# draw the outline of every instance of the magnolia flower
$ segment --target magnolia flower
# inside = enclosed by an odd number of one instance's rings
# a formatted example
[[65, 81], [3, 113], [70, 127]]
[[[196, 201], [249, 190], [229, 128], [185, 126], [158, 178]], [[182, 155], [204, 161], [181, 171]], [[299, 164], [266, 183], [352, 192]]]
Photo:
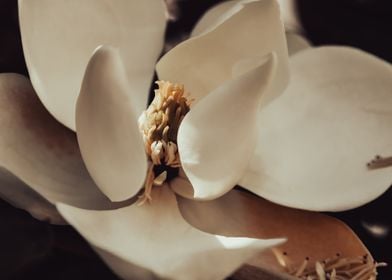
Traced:
[[[273, 252], [279, 259], [273, 263], [267, 254], [259, 259], [263, 268], [291, 272], [298, 276], [309, 273], [322, 278], [326, 271], [333, 274], [352, 269], [365, 277], [374, 275], [375, 265], [370, 261], [355, 268], [339, 255], [344, 268], [333, 266], [337, 258], [327, 260], [324, 267], [320, 261], [337, 253], [336, 248], [348, 258], [369, 253], [350, 231], [336, 221], [317, 214], [288, 209], [231, 189], [237, 184], [264, 198], [282, 205], [311, 210], [342, 210], [358, 206], [378, 196], [388, 188], [390, 168], [369, 170], [366, 165], [375, 155], [386, 155], [391, 149], [389, 90], [392, 74], [390, 65], [374, 57], [354, 49], [337, 47], [299, 49], [288, 61], [285, 37], [275, 1], [229, 1], [209, 11], [196, 26], [190, 39], [179, 45], [160, 59], [156, 67], [161, 83], [151, 108], [144, 110], [156, 59], [161, 51], [165, 17], [162, 3], [155, 1], [118, 1], [114, 3], [95, 1], [79, 3], [39, 1], [20, 1], [20, 20], [25, 54], [32, 82], [40, 99], [57, 120], [76, 131], [83, 162], [72, 133], [59, 125], [41, 109], [25, 112], [27, 100], [38, 101], [22, 92], [32, 92], [30, 85], [23, 78], [8, 74], [2, 76], [1, 91], [6, 104], [17, 104], [14, 110], [5, 110], [2, 125], [11, 133], [1, 138], [2, 166], [36, 191], [33, 198], [25, 185], [13, 191], [1, 190], [6, 198], [38, 215], [35, 198], [48, 201], [47, 208], [55, 204], [61, 215], [85, 237], [114, 271], [123, 278], [156, 276], [177, 279], [215, 279], [227, 276], [258, 252], [281, 243], [284, 239], [267, 239], [286, 236], [290, 241]], [[147, 200], [141, 205], [137, 205], [137, 196], [143, 186]], [[336, 240], [337, 233], [347, 236], [351, 242]], [[384, 158], [377, 158], [372, 167], [384, 162]], [[289, 70], [292, 78], [286, 89]], [[320, 248], [320, 239], [328, 246]], [[304, 249], [297, 253], [295, 249], [302, 245]], [[256, 225], [261, 230], [248, 230]], [[232, 236], [246, 236], [255, 238], [240, 238]], [[15, 96], [9, 92], [23, 93]]]

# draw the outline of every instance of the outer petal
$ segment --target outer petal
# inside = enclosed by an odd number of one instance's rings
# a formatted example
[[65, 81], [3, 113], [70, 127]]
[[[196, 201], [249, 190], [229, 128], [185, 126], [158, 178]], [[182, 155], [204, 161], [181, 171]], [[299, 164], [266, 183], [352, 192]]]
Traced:
[[31, 1], [27, 0], [19, 0], [19, 13], [23, 46], [31, 80], [40, 98], [50, 112], [61, 122], [71, 128], [75, 128], [75, 106], [85, 68], [93, 50], [101, 44], [108, 44], [116, 46], [122, 51], [128, 76], [132, 78], [133, 94], [132, 98], [139, 107], [140, 113], [146, 105], [155, 62], [162, 49], [165, 21], [163, 1], [127, 0], [92, 0], [76, 1], [60, 0], [56, 1], [48, 0]]
[[218, 19], [216, 24], [201, 34], [186, 41], [176, 47], [166, 54], [158, 63], [156, 68], [160, 79], [183, 83], [193, 97], [198, 101], [207, 94], [232, 77], [232, 69], [235, 64], [244, 59], [264, 56], [272, 52], [276, 53], [278, 61], [276, 78], [273, 84], [273, 90], [263, 98], [266, 103], [278, 95], [285, 88], [288, 77], [287, 60], [287, 51], [283, 27], [279, 17], [279, 8], [276, 2], [271, 0], [263, 1], [240, 1], [232, 7], [230, 2], [224, 7], [229, 10]]
[[[298, 210], [277, 205], [242, 191], [234, 190], [215, 200], [201, 202], [178, 197], [179, 206], [182, 214], [189, 223], [201, 230], [215, 234], [230, 236], [240, 235], [255, 238], [270, 238], [274, 236], [287, 237], [287, 242], [269, 252], [254, 258], [249, 264], [274, 272], [288, 273], [286, 269], [300, 267], [307, 256], [310, 260], [308, 266], [313, 266], [316, 261], [321, 261], [327, 258], [335, 257], [337, 252], [342, 257], [361, 257], [369, 252], [355, 234], [344, 224], [338, 220], [322, 214]], [[236, 273], [240, 276], [249, 273], [246, 269]], [[254, 277], [246, 278], [237, 277], [241, 279], [264, 279]], [[279, 263], [278, 261], [284, 261], [286, 267]], [[258, 271], [254, 267], [251, 271]]]
[[[141, 273], [143, 269], [149, 269], [158, 277], [173, 279], [221, 279], [228, 275], [256, 253], [282, 242], [282, 240], [275, 239], [271, 240], [260, 240], [244, 238], [231, 238], [207, 234], [193, 228], [184, 221], [178, 210], [175, 197], [168, 187], [154, 188], [152, 204], [145, 204], [141, 206], [134, 205], [113, 211], [87, 211], [59, 204], [58, 209], [63, 215], [98, 251], [115, 272], [125, 279], [135, 279], [134, 271], [135, 266], [140, 269], [136, 270]], [[214, 265], [217, 261], [220, 265]]]
[[[1, 187], [15, 188], [0, 191], [6, 198], [19, 206], [29, 208], [33, 202], [33, 198], [26, 194], [25, 184], [31, 187], [46, 200], [52, 203], [61, 202], [84, 208], [103, 209], [113, 206], [97, 188], [88, 174], [81, 157], [76, 139], [75, 134], [61, 125], [47, 112], [39, 101], [28, 79], [20, 75], [14, 74], [0, 74], [0, 166], [8, 171], [8, 184]], [[18, 177], [22, 181], [13, 182], [12, 174]], [[38, 204], [44, 201], [36, 195]], [[43, 203], [43, 210], [48, 206]]]
[[392, 167], [374, 170], [369, 170], [366, 165], [375, 155], [392, 156], [392, 66], [364, 52], [348, 48], [336, 47], [324, 47], [300, 52], [291, 59], [292, 81], [285, 94], [260, 114], [260, 131], [259, 144], [248, 171], [240, 184], [263, 197], [284, 205], [313, 210], [341, 210], [359, 206], [377, 197], [387, 189], [392, 180]]
[[[257, 127], [256, 123], [261, 101], [269, 92], [276, 73], [277, 64], [276, 55], [268, 55], [263, 64], [223, 84], [198, 103], [185, 117], [179, 129], [178, 136], [178, 146], [182, 167], [193, 186], [194, 192], [193, 197], [197, 199], [213, 199], [232, 189], [238, 182], [244, 172], [253, 153]], [[239, 66], [236, 71], [242, 66]]]
[[132, 101], [127, 93], [132, 90], [128, 83], [126, 73], [120, 55], [116, 49], [109, 47], [100, 47], [96, 51], [88, 64], [84, 78], [80, 95], [78, 99], [76, 115], [77, 134], [83, 158], [92, 177], [102, 191], [113, 201], [120, 201], [134, 196], [141, 188], [145, 179], [147, 167], [147, 159], [145, 154], [143, 140], [137, 124], [137, 117], [132, 107]]
[[37, 219], [47, 221], [54, 224], [64, 224], [64, 221], [58, 212], [54, 205], [49, 202], [32, 189], [22, 181], [2, 167], [0, 167], [0, 197], [10, 203], [14, 206], [28, 211], [31, 215]]

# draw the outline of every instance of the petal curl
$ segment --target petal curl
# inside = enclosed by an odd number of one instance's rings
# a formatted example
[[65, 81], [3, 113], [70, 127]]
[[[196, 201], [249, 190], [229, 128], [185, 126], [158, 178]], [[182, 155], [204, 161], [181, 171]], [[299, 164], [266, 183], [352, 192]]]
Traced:
[[90, 173], [99, 188], [113, 201], [122, 201], [134, 196], [140, 190], [146, 177], [147, 161], [142, 137], [138, 127], [136, 111], [132, 105], [133, 101], [129, 96], [128, 92], [133, 90], [128, 83], [126, 72], [119, 53], [115, 48], [103, 46], [97, 49], [88, 64], [84, 78], [80, 95], [77, 102], [76, 121], [77, 135], [83, 158]]
[[328, 210], [337, 211], [357, 207], [374, 199], [388, 189], [392, 180], [392, 167], [371, 170], [367, 169], [367, 163], [377, 155], [392, 156], [392, 69], [391, 65], [373, 56], [355, 49], [340, 47], [323, 47], [302, 51], [291, 58], [292, 80], [285, 94], [260, 113], [260, 132], [258, 146], [248, 171], [240, 184], [259, 195], [277, 203], [289, 206], [312, 210]]
[[[104, 259], [118, 275], [125, 279], [135, 279], [135, 266], [138, 267], [137, 271], [145, 276], [146, 269], [151, 271], [157, 276], [166, 279], [221, 279], [230, 274], [244, 262], [257, 253], [282, 242], [282, 239], [262, 240], [236, 237], [232, 238], [207, 234], [195, 229], [183, 220], [178, 208], [175, 196], [167, 186], [154, 188], [152, 196], [152, 204], [145, 204], [141, 206], [134, 205], [112, 211], [87, 211], [64, 205], [58, 205], [59, 210], [68, 222], [74, 226], [98, 251]], [[211, 265], [218, 262], [220, 264], [211, 268]]]
[[[194, 192], [193, 197], [197, 199], [213, 199], [227, 192], [235, 186], [245, 171], [254, 149], [257, 125], [257, 115], [262, 101], [272, 88], [272, 82], [275, 77], [277, 69], [277, 60], [275, 55], [269, 54], [261, 65], [225, 83], [211, 93], [198, 103], [185, 117], [179, 128], [178, 137], [178, 149], [183, 170], [192, 184]], [[243, 71], [242, 67], [237, 67], [235, 71]]]
[[219, 18], [214, 26], [177, 46], [162, 57], [156, 67], [160, 79], [184, 84], [197, 103], [205, 96], [220, 85], [232, 77], [232, 69], [235, 64], [244, 59], [264, 56], [270, 53], [276, 53], [278, 61], [276, 78], [273, 84], [274, 90], [264, 97], [266, 103], [280, 94], [285, 87], [288, 79], [287, 58], [287, 50], [283, 27], [280, 20], [278, 4], [272, 0], [263, 1], [237, 1], [235, 5], [227, 4], [226, 8], [227, 12]]
[[84, 71], [93, 50], [100, 45], [105, 44], [113, 45], [121, 49], [127, 71], [128, 76], [132, 78], [132, 85], [135, 90], [132, 97], [139, 107], [140, 113], [146, 105], [155, 63], [163, 47], [163, 37], [165, 26], [165, 11], [163, 1], [151, 1], [139, 0], [135, 1], [121, 0], [114, 1], [98, 0], [73, 1], [61, 0], [56, 1], [46, 0], [32, 1], [26, 0], [19, 0], [19, 15], [24, 52], [31, 80], [40, 98], [46, 107], [58, 120], [71, 129], [75, 129], [75, 107]]
[[[0, 132], [0, 166], [17, 177], [25, 184], [29, 186], [46, 200], [53, 204], [57, 202], [61, 202], [83, 208], [104, 209], [114, 206], [98, 189], [87, 172], [81, 157], [75, 134], [56, 121], [44, 108], [38, 99], [29, 80], [23, 76], [16, 74], [0, 74]], [[17, 204], [24, 202], [24, 194], [23, 187], [15, 193], [8, 193], [13, 196], [7, 199]]]
[[[248, 264], [273, 273], [287, 273], [288, 266], [299, 268], [307, 256], [310, 260], [308, 265], [313, 266], [316, 261], [321, 261], [327, 258], [335, 257], [337, 252], [342, 257], [356, 258], [368, 254], [371, 261], [368, 250], [354, 233], [345, 224], [338, 220], [318, 213], [294, 209], [277, 205], [254, 195], [240, 190], [234, 190], [217, 199], [210, 201], [198, 201], [177, 197], [181, 213], [190, 224], [201, 230], [214, 234], [219, 234], [229, 236], [236, 236], [240, 235], [255, 238], [268, 238], [279, 236], [287, 238], [286, 242], [268, 252], [254, 258]], [[282, 266], [278, 261], [285, 261], [286, 267]], [[288, 279], [286, 274], [282, 279]], [[258, 271], [255, 267], [253, 271]]]

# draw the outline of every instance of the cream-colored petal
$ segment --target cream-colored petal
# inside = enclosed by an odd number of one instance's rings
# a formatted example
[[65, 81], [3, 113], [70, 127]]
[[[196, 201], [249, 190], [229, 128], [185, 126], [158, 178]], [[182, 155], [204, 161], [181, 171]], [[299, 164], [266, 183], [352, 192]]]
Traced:
[[125, 279], [135, 279], [134, 268], [138, 266], [137, 273], [145, 269], [152, 271], [156, 276], [168, 279], [221, 279], [230, 274], [244, 262], [248, 260], [258, 252], [281, 243], [281, 239], [262, 240], [237, 237], [232, 238], [204, 233], [194, 228], [184, 221], [178, 209], [177, 202], [175, 196], [167, 186], [154, 188], [152, 195], [152, 203], [140, 206], [134, 205], [112, 211], [88, 211], [64, 205], [58, 205], [59, 210], [68, 222], [74, 226], [96, 249], [111, 268], [120, 276]]
[[[23, 76], [16, 74], [0, 74], [0, 167], [19, 178], [21, 182], [29, 186], [46, 200], [52, 203], [61, 202], [83, 208], [103, 209], [115, 206], [101, 193], [92, 180], [85, 167], [81, 157], [75, 134], [56, 121], [44, 108], [38, 99], [29, 80]], [[20, 190], [15, 189], [16, 193], [4, 191], [13, 196], [7, 198], [22, 207], [19, 203], [23, 203], [25, 193], [22, 186]]]
[[[279, 236], [287, 238], [287, 242], [272, 250], [274, 252], [267, 252], [253, 259], [248, 263], [254, 267], [246, 267], [235, 274], [234, 279], [249, 279], [264, 279], [255, 277], [259, 275], [257, 266], [272, 273], [284, 273], [286, 276], [280, 274], [281, 277], [271, 279], [287, 279], [287, 267], [299, 268], [305, 259], [309, 257], [309, 267], [314, 266], [315, 262], [335, 257], [338, 252], [341, 258], [352, 258], [361, 257], [369, 253], [367, 249], [353, 232], [344, 224], [338, 220], [318, 213], [294, 209], [277, 205], [254, 195], [240, 190], [234, 190], [217, 199], [210, 201], [196, 201], [178, 197], [178, 202], [181, 213], [187, 221], [198, 229], [214, 234], [219, 234], [229, 236], [246, 236], [254, 238], [269, 238]], [[278, 260], [286, 262], [286, 268], [279, 264]], [[256, 274], [249, 278], [238, 277], [246, 275], [252, 276], [251, 272]], [[367, 260], [372, 261], [370, 254]]]
[[76, 119], [77, 135], [83, 158], [90, 173], [99, 188], [113, 201], [121, 201], [132, 197], [140, 190], [146, 177], [147, 161], [142, 137], [138, 127], [136, 111], [132, 106], [133, 100], [127, 92], [134, 90], [128, 84], [125, 68], [122, 63], [121, 56], [116, 48], [103, 46], [97, 49], [90, 60], [83, 80], [81, 92], [77, 102]]
[[[299, 34], [302, 29], [299, 23], [298, 18], [296, 11], [295, 5], [292, 0], [287, 1], [285, 0], [281, 0], [277, 2], [279, 2], [281, 9], [282, 17], [285, 24], [286, 34], [286, 38], [289, 56], [290, 56], [298, 52], [311, 46], [310, 42], [306, 38]], [[191, 33], [191, 37], [199, 36], [199, 35], [216, 26], [223, 22], [235, 9], [232, 8], [237, 5], [239, 1], [226, 1], [215, 6], [206, 12], [203, 16], [197, 23]]]
[[277, 75], [273, 85], [274, 90], [263, 98], [267, 102], [273, 99], [285, 88], [288, 77], [287, 60], [287, 50], [283, 27], [280, 20], [278, 4], [272, 0], [263, 1], [238, 1], [234, 6], [230, 3], [223, 7], [228, 11], [220, 17], [214, 26], [201, 34], [182, 43], [166, 54], [158, 63], [156, 67], [159, 79], [182, 83], [198, 103], [206, 95], [233, 76], [232, 69], [240, 60], [258, 57], [262, 57], [272, 52], [277, 54]]
[[290, 57], [299, 52], [307, 49], [311, 47], [311, 45], [309, 41], [304, 37], [296, 33], [291, 32], [287, 32], [286, 35], [287, 44], [288, 48], [288, 52]]
[[256, 193], [279, 204], [312, 210], [342, 210], [357, 207], [374, 199], [387, 190], [392, 181], [392, 167], [371, 170], [367, 169], [367, 163], [377, 155], [386, 157], [392, 155], [392, 69], [391, 65], [375, 57], [355, 49], [340, 47], [324, 47], [303, 51], [292, 57], [291, 62], [292, 80], [284, 95], [260, 113], [260, 131], [258, 148], [246, 175], [239, 184]]
[[[257, 117], [262, 99], [267, 95], [272, 88], [272, 82], [276, 76], [277, 60], [275, 54], [269, 54], [261, 65], [223, 84], [198, 103], [185, 117], [179, 128], [178, 137], [178, 149], [183, 170], [193, 186], [195, 199], [213, 199], [223, 194], [233, 188], [242, 176], [253, 153], [256, 136], [257, 124]], [[244, 67], [236, 67], [235, 71], [243, 71]]]
[[215, 28], [221, 24], [240, 9], [239, 1], [235, 0], [225, 1], [214, 6], [205, 13], [198, 21], [194, 27], [191, 33], [190, 37], [198, 36]]
[[278, 2], [280, 6], [281, 15], [286, 31], [298, 33], [303, 33], [303, 27], [298, 13], [297, 0], [278, 0]]
[[134, 91], [130, 92], [134, 103], [138, 106], [140, 112], [145, 108], [147, 100], [155, 63], [163, 47], [163, 37], [165, 26], [165, 11], [163, 1], [127, 0], [110, 1], [106, 0], [89, 0], [79, 1], [57, 0], [39, 0], [35, 1], [19, 0], [19, 14], [23, 46], [26, 60], [32, 82], [41, 100], [49, 111], [61, 122], [71, 129], [75, 129], [75, 104], [80, 90], [83, 74], [91, 54], [98, 45], [107, 44], [115, 46], [121, 50], [128, 76], [131, 80]]

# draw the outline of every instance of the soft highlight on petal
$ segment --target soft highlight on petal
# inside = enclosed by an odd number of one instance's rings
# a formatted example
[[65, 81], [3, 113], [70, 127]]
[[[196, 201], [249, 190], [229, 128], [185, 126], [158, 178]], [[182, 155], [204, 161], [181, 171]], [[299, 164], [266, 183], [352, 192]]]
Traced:
[[141, 188], [145, 179], [147, 170], [147, 159], [145, 154], [143, 140], [138, 127], [136, 113], [133, 105], [133, 100], [128, 93], [131, 89], [128, 82], [125, 69], [122, 62], [122, 58], [116, 48], [102, 46], [97, 49], [90, 60], [84, 77], [81, 92], [77, 102], [76, 121], [77, 135], [83, 158], [90, 173], [99, 188], [113, 201], [121, 201], [133, 197]]
[[240, 184], [255, 193], [279, 204], [312, 210], [326, 210], [337, 211], [357, 207], [374, 199], [387, 190], [392, 181], [391, 167], [369, 170], [366, 164], [377, 155], [387, 157], [392, 155], [392, 69], [391, 65], [373, 56], [355, 49], [340, 47], [323, 47], [302, 51], [290, 59], [292, 76], [291, 82], [285, 93], [261, 113], [259, 118], [260, 134], [255, 156], [252, 160], [247, 173]]
[[[136, 279], [133, 270], [135, 266], [139, 268], [137, 272], [142, 273], [141, 269], [151, 270], [156, 276], [168, 279], [222, 279], [227, 276], [257, 253], [282, 242], [280, 239], [262, 240], [233, 237], [232, 238], [207, 234], [195, 229], [183, 220], [178, 208], [175, 196], [167, 186], [154, 188], [152, 204], [145, 204], [141, 206], [134, 205], [113, 211], [87, 211], [64, 205], [58, 205], [59, 210], [69, 223], [75, 227], [97, 250], [112, 269], [120, 276], [125, 279]], [[211, 264], [216, 262], [220, 263], [211, 270]]]
[[[275, 54], [271, 54], [266, 57], [261, 65], [225, 83], [212, 92], [192, 108], [181, 123], [178, 134], [178, 148], [183, 170], [193, 186], [195, 199], [213, 199], [232, 189], [238, 182], [245, 171], [254, 149], [257, 126], [257, 115], [264, 96], [268, 94], [276, 74], [277, 61]], [[246, 67], [236, 67], [236, 71], [242, 72]]]
[[[273, 90], [263, 98], [266, 103], [280, 94], [285, 87], [288, 79], [287, 50], [283, 27], [279, 15], [279, 8], [277, 3], [272, 0], [263, 1], [237, 1], [234, 6], [230, 3], [224, 5], [225, 13], [216, 20], [212, 20], [215, 25], [204, 32], [180, 44], [163, 56], [158, 63], [156, 67], [159, 79], [166, 80], [183, 84], [195, 99], [196, 103], [213, 90], [226, 81], [232, 78], [232, 69], [235, 64], [244, 59], [264, 56], [270, 53], [277, 53], [277, 73], [276, 78], [273, 82]], [[212, 11], [212, 17], [219, 14]]]
[[19, 15], [24, 52], [31, 80], [40, 98], [46, 107], [58, 120], [71, 129], [75, 129], [75, 107], [84, 71], [93, 50], [100, 45], [105, 44], [113, 45], [121, 49], [127, 74], [132, 80], [133, 91], [132, 98], [141, 112], [146, 105], [155, 63], [163, 47], [163, 37], [165, 26], [165, 10], [163, 1], [127, 0], [110, 1], [106, 0], [89, 0], [79, 1], [57, 0], [39, 0], [35, 1], [19, 0]]
[[[180, 210], [185, 219], [192, 225], [201, 230], [214, 234], [219, 234], [229, 236], [236, 236], [240, 235], [255, 238], [269, 238], [278, 236], [287, 238], [286, 242], [281, 245], [254, 258], [248, 263], [251, 267], [246, 267], [236, 273], [233, 278], [237, 279], [235, 275], [251, 275], [245, 268], [250, 269], [257, 277], [259, 268], [268, 271], [273, 274], [278, 273], [285, 273], [284, 277], [276, 279], [288, 279], [287, 269], [300, 267], [306, 258], [309, 258], [309, 267], [314, 266], [315, 262], [335, 257], [337, 252], [341, 258], [354, 258], [368, 255], [368, 260], [372, 261], [369, 252], [356, 235], [344, 224], [338, 220], [322, 214], [289, 208], [277, 205], [254, 195], [240, 190], [234, 190], [217, 199], [210, 201], [198, 201], [177, 197]], [[285, 266], [282, 265], [279, 261], [284, 262]], [[252, 278], [238, 278], [240, 279], [254, 279]]]
[[[82, 208], [103, 209], [115, 207], [98, 189], [89, 175], [82, 160], [75, 134], [56, 121], [45, 109], [38, 99], [30, 82], [26, 77], [16, 74], [0, 74], [0, 132], [0, 168], [4, 168], [6, 172], [19, 178], [20, 182], [11, 185], [22, 188], [18, 190], [1, 190], [7, 200], [17, 203], [23, 203], [25, 194], [23, 184], [29, 186], [45, 200], [51, 203], [61, 202]], [[29, 210], [29, 205], [19, 205], [19, 207], [25, 207]], [[11, 186], [2, 185], [2, 188]], [[7, 178], [14, 180], [11, 176]]]

